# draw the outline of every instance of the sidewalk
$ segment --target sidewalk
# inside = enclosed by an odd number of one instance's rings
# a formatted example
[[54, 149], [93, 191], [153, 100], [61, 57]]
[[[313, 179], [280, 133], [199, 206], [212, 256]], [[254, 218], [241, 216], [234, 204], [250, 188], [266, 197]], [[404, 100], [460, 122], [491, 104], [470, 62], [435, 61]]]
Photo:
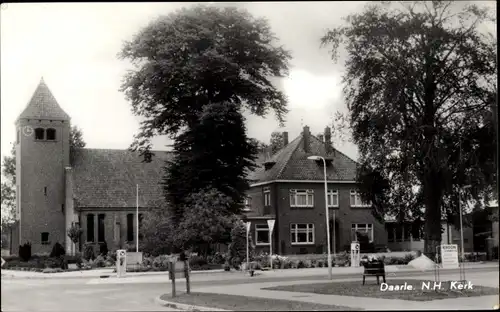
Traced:
[[[83, 278], [96, 279], [103, 275], [109, 276], [109, 279], [100, 279], [109, 281], [117, 279], [116, 273], [113, 273], [113, 268], [104, 268], [100, 269], [54, 273], [44, 273], [1, 269], [2, 278], [52, 279], [61, 278]], [[277, 277], [301, 277], [324, 276], [328, 273], [328, 268], [324, 267], [323, 268], [293, 269], [280, 269], [265, 271], [255, 271], [260, 276], [265, 276], [266, 278]], [[208, 280], [215, 277], [223, 279], [229, 277], [232, 279], [234, 277], [240, 278], [246, 274], [241, 271], [208, 270], [209, 271], [191, 271], [192, 280]], [[125, 277], [118, 280], [139, 280], [143, 279], [151, 281], [158, 277], [163, 280], [168, 276], [168, 272], [128, 272]], [[334, 267], [332, 270], [333, 275], [342, 275], [361, 274], [363, 271], [363, 267]], [[406, 265], [389, 265], [385, 267], [387, 273], [408, 272], [419, 272], [418, 270]], [[485, 263], [467, 263], [465, 267], [470, 269], [477, 268], [498, 268], [500, 264], [491, 262]], [[439, 271], [444, 272], [451, 269], [442, 269]], [[201, 278], [202, 277], [209, 277], [209, 279]]]
[[[238, 287], [218, 286], [205, 287], [196, 290], [197, 292], [216, 293], [264, 298], [280, 299], [287, 300], [305, 302], [313, 302], [318, 304], [335, 305], [367, 310], [463, 310], [492, 309], [495, 304], [498, 304], [498, 296], [490, 296], [470, 297], [447, 299], [428, 301], [415, 301], [391, 299], [387, 299], [333, 295], [323, 295], [311, 293], [299, 293], [295, 292], [263, 290], [264, 288], [297, 284], [297, 280], [287, 282], [274, 282], [238, 285]], [[471, 279], [476, 285], [493, 286], [491, 281], [480, 277], [486, 275], [489, 279], [488, 273], [476, 273]], [[407, 277], [403, 279], [433, 279], [433, 275], [424, 275], [422, 276]], [[313, 281], [300, 281], [301, 284], [325, 283], [325, 280], [315, 280]], [[348, 281], [359, 280], [355, 278], [336, 280], [333, 282], [344, 282]], [[498, 279], [495, 287], [498, 287]]]

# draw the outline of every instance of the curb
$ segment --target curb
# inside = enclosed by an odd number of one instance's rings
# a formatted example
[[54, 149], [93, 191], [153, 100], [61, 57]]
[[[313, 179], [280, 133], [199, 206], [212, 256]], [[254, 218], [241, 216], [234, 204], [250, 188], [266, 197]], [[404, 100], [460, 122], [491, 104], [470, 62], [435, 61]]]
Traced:
[[220, 309], [207, 307], [191, 305], [179, 303], [168, 301], [161, 299], [161, 296], [159, 296], [155, 298], [155, 302], [160, 305], [163, 306], [170, 308], [181, 310], [190, 311], [230, 311], [228, 310]]

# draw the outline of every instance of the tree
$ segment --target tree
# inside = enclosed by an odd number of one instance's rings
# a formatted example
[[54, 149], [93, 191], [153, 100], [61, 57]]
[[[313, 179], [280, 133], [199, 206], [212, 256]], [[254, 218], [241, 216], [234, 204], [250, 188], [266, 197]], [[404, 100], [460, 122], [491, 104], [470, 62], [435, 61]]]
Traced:
[[170, 217], [168, 209], [160, 208], [145, 212], [140, 227], [140, 233], [142, 234], [142, 238], [139, 242], [141, 250], [154, 256], [165, 254], [170, 254], [173, 248], [173, 245], [175, 241], [175, 234], [176, 232]]
[[230, 237], [229, 233], [235, 221], [231, 209], [233, 203], [231, 198], [221, 193], [216, 189], [210, 189], [208, 190], [203, 190], [190, 196], [186, 202], [184, 217], [178, 226], [175, 237], [177, 246], [184, 250], [192, 248], [204, 254], [208, 254], [210, 250], [210, 245], [217, 243], [225, 243], [229, 242]]
[[272, 132], [271, 135], [270, 142], [271, 152], [273, 155], [284, 147], [284, 139], [282, 133], [278, 132], [274, 131], [276, 132]]
[[281, 47], [275, 47], [277, 39], [271, 31], [267, 21], [263, 18], [255, 18], [246, 11], [232, 7], [221, 8], [199, 5], [188, 8], [183, 8], [166, 16], [161, 16], [139, 32], [132, 40], [125, 43], [119, 57], [130, 60], [136, 67], [125, 76], [122, 90], [131, 103], [134, 114], [143, 117], [139, 133], [135, 137], [131, 148], [140, 151], [147, 161], [151, 159], [151, 138], [157, 134], [168, 135], [174, 138], [185, 129], [196, 125], [205, 105], [226, 102], [248, 108], [253, 114], [264, 116], [270, 109], [274, 110], [279, 121], [283, 123], [287, 108], [286, 96], [274, 87], [269, 77], [283, 77], [288, 74], [289, 52]]
[[[228, 260], [231, 265], [236, 268], [240, 266], [242, 262], [246, 261], [247, 244], [246, 233], [246, 227], [245, 223], [241, 220], [237, 220], [234, 224], [231, 230], [231, 243], [229, 247], [229, 251]], [[248, 245], [249, 260], [253, 260], [254, 254], [254, 248], [251, 235], [249, 235]]]
[[[346, 18], [347, 25], [328, 31], [322, 39], [323, 45], [331, 45], [332, 58], [336, 61], [341, 44], [347, 50], [346, 73], [344, 77], [346, 101], [349, 109], [348, 118], [354, 141], [359, 147], [361, 165], [358, 174], [364, 199], [372, 201], [376, 212], [381, 215], [389, 213], [403, 217], [415, 217], [425, 211], [425, 252], [432, 255], [441, 240], [441, 216], [458, 214], [458, 200], [477, 202], [484, 197], [487, 201], [495, 184], [494, 149], [494, 117], [491, 110], [496, 106], [496, 40], [479, 32], [479, 24], [491, 20], [486, 10], [471, 4], [463, 8], [454, 2], [428, 2], [415, 2], [370, 4], [363, 13], [351, 15]], [[472, 185], [470, 189], [464, 190], [464, 185]]]
[[254, 138], [249, 138], [250, 143], [254, 145], [255, 146], [258, 153], [263, 153], [269, 146], [265, 143]]
[[249, 171], [255, 167], [256, 148], [247, 137], [243, 117], [236, 104], [228, 103], [215, 103], [205, 106], [198, 123], [178, 136], [174, 145], [174, 158], [167, 166], [168, 173], [165, 179], [165, 189], [175, 223], [179, 222], [182, 218], [184, 210], [190, 204], [186, 201], [191, 195], [206, 189], [213, 188], [231, 199], [230, 213], [239, 214], [244, 200], [245, 192], [249, 187], [249, 182], [246, 177]]
[[70, 136], [70, 162], [72, 163], [74, 162], [74, 158], [79, 149], [85, 148], [86, 144], [83, 139], [83, 133], [81, 129], [80, 130], [77, 126], [73, 126], [71, 127]]
[[71, 253], [74, 255], [75, 249], [76, 244], [78, 243], [83, 232], [83, 230], [78, 226], [74, 223], [73, 223], [67, 232], [68, 237], [70, 238], [73, 244]]

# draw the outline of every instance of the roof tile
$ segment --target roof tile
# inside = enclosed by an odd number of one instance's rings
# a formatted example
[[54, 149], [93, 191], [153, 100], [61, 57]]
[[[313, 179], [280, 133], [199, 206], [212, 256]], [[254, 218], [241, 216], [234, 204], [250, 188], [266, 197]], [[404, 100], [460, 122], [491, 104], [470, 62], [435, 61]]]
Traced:
[[27, 119], [31, 118], [36, 119], [71, 120], [69, 116], [59, 105], [49, 89], [45, 83], [42, 78], [31, 99], [28, 104], [24, 110], [20, 115], [19, 118]]

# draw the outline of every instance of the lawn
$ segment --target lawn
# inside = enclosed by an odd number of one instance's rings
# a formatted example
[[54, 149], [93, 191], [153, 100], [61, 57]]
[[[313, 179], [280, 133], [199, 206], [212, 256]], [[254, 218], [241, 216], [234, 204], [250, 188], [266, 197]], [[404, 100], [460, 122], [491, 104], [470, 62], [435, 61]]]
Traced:
[[[392, 279], [387, 281], [387, 285], [402, 285], [406, 282], [413, 286], [413, 290], [404, 290], [382, 291], [381, 286], [376, 284], [376, 281], [367, 280], [366, 284], [363, 286], [361, 281], [335, 282], [311, 284], [302, 284], [264, 288], [266, 290], [273, 290], [320, 294], [378, 298], [385, 299], [393, 299], [417, 301], [426, 301], [464, 297], [469, 297], [491, 295], [499, 295], [499, 288], [495, 288], [473, 285], [473, 290], [458, 290], [450, 289], [450, 283], [443, 281], [441, 285], [441, 289], [433, 290], [433, 281], [425, 280], [400, 279], [396, 280]], [[422, 289], [422, 282], [431, 282], [431, 290]]]
[[325, 305], [306, 302], [282, 300], [232, 295], [224, 294], [205, 293], [195, 292], [197, 293], [185, 294], [180, 294], [173, 299], [170, 294], [161, 295], [161, 299], [166, 301], [211, 308], [235, 311], [312, 311], [333, 311], [360, 310], [343, 306], [329, 305]]

